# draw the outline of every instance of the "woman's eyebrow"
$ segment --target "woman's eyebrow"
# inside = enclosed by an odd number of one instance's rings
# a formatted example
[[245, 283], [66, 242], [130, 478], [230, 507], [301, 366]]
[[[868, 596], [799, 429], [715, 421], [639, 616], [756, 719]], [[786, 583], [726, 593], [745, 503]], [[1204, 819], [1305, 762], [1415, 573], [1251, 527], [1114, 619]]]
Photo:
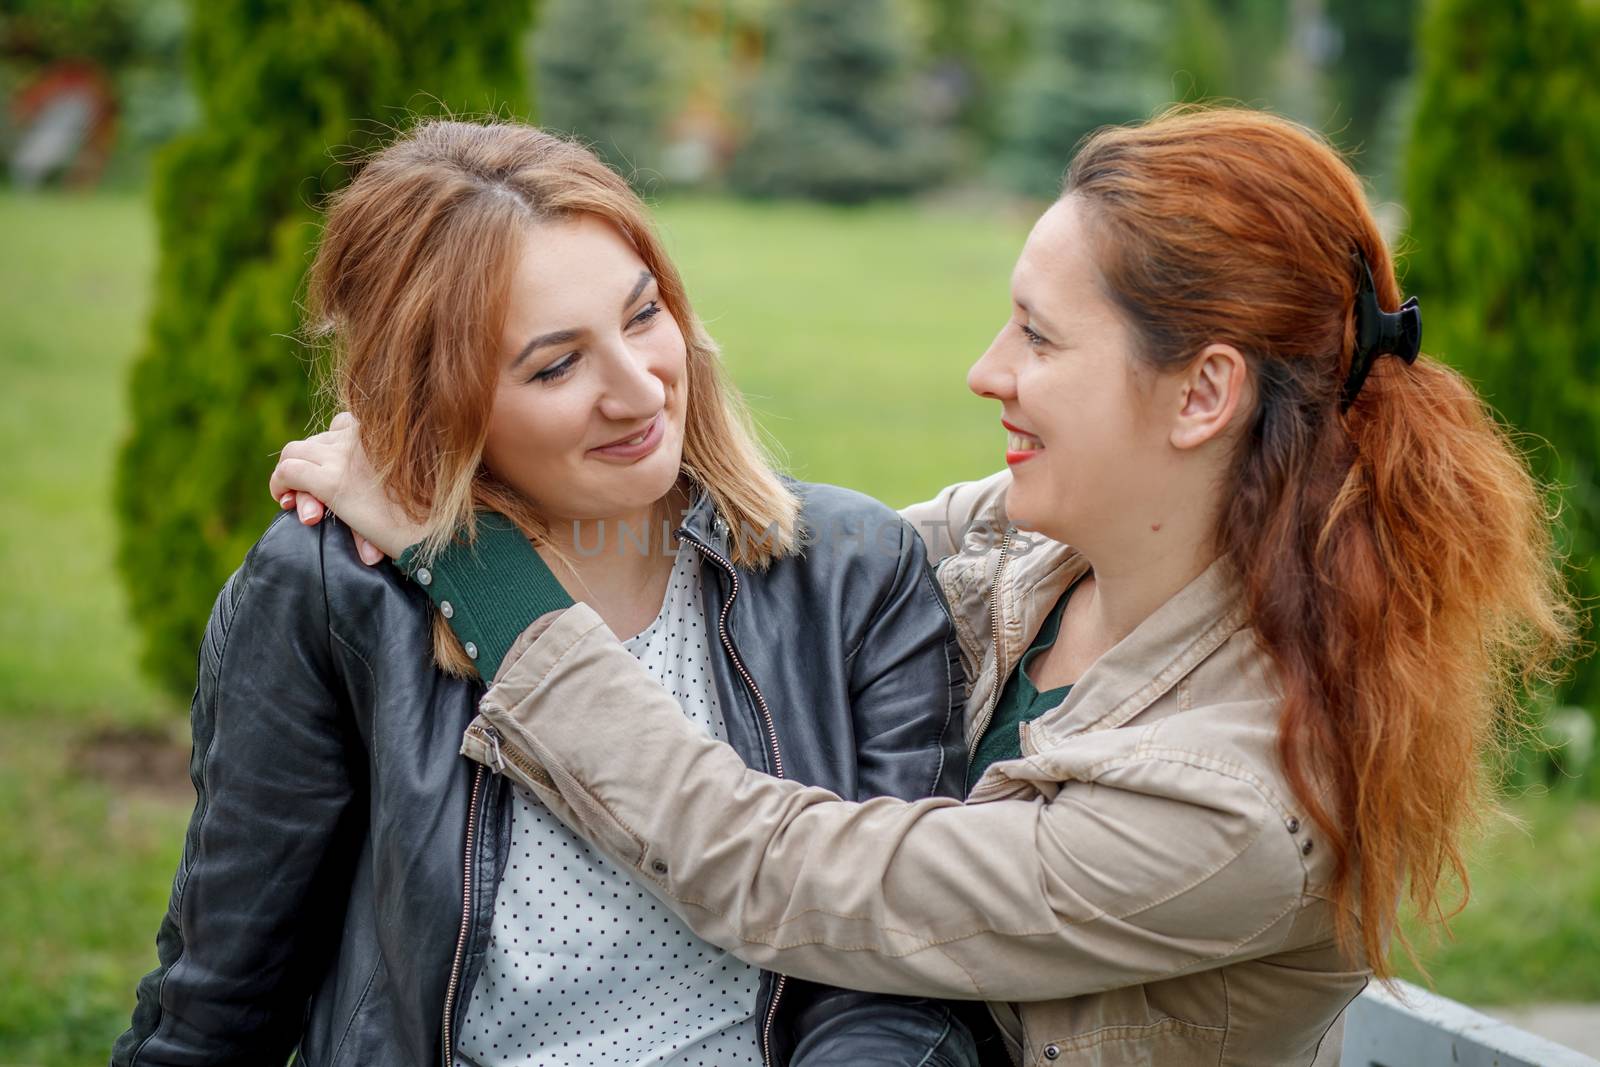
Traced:
[[530, 355], [538, 349], [568, 343], [582, 336], [583, 331], [576, 328], [569, 328], [540, 335], [529, 341], [511, 362], [510, 369], [514, 370]]
[[[539, 349], [568, 343], [580, 337], [584, 331], [577, 328], [569, 328], [540, 335], [530, 340], [511, 362], [510, 368], [514, 370], [528, 356]], [[655, 278], [649, 270], [642, 270], [623, 305], [624, 310], [633, 303]]]
[[1015, 299], [1016, 305], [1031, 321], [1042, 327], [1045, 334], [1054, 337], [1057, 333], [1046, 319], [1040, 315], [1037, 309], [1030, 306], [1020, 299]]
[[654, 278], [649, 269], [642, 270], [632, 290], [623, 304], [624, 311], [637, 299]]

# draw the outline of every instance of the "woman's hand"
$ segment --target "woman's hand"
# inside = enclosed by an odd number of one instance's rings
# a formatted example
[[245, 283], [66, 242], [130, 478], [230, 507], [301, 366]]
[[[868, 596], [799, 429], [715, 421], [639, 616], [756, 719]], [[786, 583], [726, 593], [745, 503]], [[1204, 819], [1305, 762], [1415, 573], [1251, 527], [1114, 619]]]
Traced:
[[295, 508], [303, 524], [315, 525], [330, 508], [353, 530], [359, 556], [371, 566], [386, 556], [397, 557], [425, 536], [425, 528], [409, 519], [380, 484], [360, 444], [356, 419], [346, 411], [333, 418], [329, 431], [285, 445], [269, 483], [272, 494], [284, 508]]

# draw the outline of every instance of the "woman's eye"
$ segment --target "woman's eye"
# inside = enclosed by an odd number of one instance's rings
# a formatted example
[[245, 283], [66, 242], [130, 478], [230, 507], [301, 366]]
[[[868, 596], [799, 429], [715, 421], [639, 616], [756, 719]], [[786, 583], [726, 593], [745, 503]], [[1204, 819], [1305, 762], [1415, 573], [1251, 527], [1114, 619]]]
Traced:
[[579, 357], [578, 353], [574, 352], [569, 354], [561, 360], [543, 369], [532, 376], [529, 381], [553, 382], [565, 377], [573, 368]]
[[1026, 324], [1019, 324], [1019, 328], [1026, 338], [1029, 344], [1033, 346], [1038, 346], [1047, 343], [1045, 338]]
[[648, 322], [660, 313], [662, 309], [656, 301], [651, 301], [629, 322], [630, 326], [643, 324]]

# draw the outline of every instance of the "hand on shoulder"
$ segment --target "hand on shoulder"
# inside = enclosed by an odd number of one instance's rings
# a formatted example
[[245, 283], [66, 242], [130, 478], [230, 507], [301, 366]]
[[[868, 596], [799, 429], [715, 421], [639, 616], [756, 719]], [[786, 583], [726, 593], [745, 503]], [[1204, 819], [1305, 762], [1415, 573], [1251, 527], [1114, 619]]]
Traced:
[[424, 526], [411, 520], [382, 486], [361, 445], [357, 420], [347, 411], [334, 417], [327, 431], [302, 440], [288, 442], [268, 483], [271, 493], [284, 509], [293, 508], [304, 525], [316, 525], [330, 508], [352, 529], [361, 560], [371, 566], [386, 557], [396, 558], [425, 535]]

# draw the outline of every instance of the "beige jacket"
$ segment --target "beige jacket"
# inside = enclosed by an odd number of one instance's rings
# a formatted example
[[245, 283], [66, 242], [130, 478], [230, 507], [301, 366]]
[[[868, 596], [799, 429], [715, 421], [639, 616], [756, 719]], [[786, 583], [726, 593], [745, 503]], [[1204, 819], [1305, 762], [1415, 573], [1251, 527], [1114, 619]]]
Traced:
[[[465, 740], [463, 752], [513, 776], [671, 906], [701, 936], [764, 968], [820, 982], [885, 992], [987, 1000], [1011, 1041], [1014, 1060], [1031, 1065], [1306, 1065], [1338, 1062], [1338, 1015], [1366, 983], [1367, 970], [1342, 960], [1333, 943], [1327, 855], [1284, 782], [1275, 754], [1277, 703], [1266, 658], [1245, 626], [1234, 583], [1220, 562], [1191, 583], [1084, 673], [1063, 705], [1023, 727], [1021, 759], [991, 765], [964, 804], [948, 798], [846, 802], [825, 790], [762, 775], [698, 729], [582, 604], [539, 621], [512, 649]], [[1087, 564], [1065, 545], [978, 533], [938, 567], [974, 684], [968, 707], [969, 744], [987, 723], [1000, 687], [1058, 597]], [[976, 520], [1004, 530], [1005, 475], [953, 488], [906, 513], [938, 554], [958, 548], [954, 535]]]

